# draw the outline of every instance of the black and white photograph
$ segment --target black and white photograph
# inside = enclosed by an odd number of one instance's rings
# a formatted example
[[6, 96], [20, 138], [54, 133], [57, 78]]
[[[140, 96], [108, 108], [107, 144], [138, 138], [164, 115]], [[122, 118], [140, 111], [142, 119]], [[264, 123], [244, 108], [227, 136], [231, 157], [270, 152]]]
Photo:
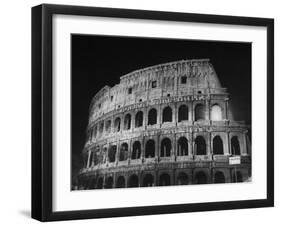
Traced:
[[252, 111], [251, 107], [252, 79], [252, 44], [248, 42], [236, 42], [158, 38], [101, 35], [71, 34], [71, 190], [80, 190], [172, 186], [187, 186], [232, 183], [252, 183], [252, 152], [251, 147]]

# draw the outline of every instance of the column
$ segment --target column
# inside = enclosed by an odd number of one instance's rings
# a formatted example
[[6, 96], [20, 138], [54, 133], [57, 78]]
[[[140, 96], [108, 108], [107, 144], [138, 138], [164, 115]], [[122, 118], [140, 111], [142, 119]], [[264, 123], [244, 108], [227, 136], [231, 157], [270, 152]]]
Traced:
[[245, 130], [242, 135], [242, 142], [243, 142], [241, 146], [243, 147], [241, 151], [241, 155], [247, 155], [248, 151], [247, 153], [247, 145], [246, 136], [247, 132]]
[[91, 151], [88, 151], [88, 156], [87, 163], [87, 167], [88, 169], [90, 165], [90, 161]]
[[224, 149], [224, 155], [230, 155], [231, 153], [230, 154], [230, 149], [229, 142], [230, 144], [229, 138], [229, 134], [230, 133], [226, 132], [225, 136], [226, 140], [225, 138]]

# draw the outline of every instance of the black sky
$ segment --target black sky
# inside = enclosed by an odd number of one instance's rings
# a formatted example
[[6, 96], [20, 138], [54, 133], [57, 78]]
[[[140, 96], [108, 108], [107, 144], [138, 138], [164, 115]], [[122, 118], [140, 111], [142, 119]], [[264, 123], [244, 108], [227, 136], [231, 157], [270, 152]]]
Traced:
[[89, 105], [92, 98], [100, 89], [106, 85], [112, 86], [119, 82], [119, 77], [134, 70], [166, 62], [188, 59], [209, 58], [217, 73], [223, 87], [227, 88], [231, 98], [231, 105], [234, 110], [234, 114], [235, 120], [245, 120], [247, 124], [251, 125], [251, 43], [245, 43], [221, 42], [196, 41], [173, 39], [132, 38], [115, 36], [73, 35], [71, 40], [72, 56], [72, 117], [71, 121], [72, 129], [72, 168], [74, 175], [81, 163], [81, 153], [85, 142]]

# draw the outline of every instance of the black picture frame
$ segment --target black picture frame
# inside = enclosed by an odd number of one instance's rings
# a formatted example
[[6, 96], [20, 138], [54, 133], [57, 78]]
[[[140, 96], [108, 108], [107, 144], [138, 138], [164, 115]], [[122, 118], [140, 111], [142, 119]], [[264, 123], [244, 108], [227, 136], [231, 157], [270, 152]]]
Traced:
[[[42, 221], [71, 220], [75, 219], [98, 218], [130, 216], [140, 215], [161, 214], [202, 211], [221, 210], [264, 207], [269, 207], [274, 206], [274, 19], [260, 18], [196, 14], [170, 12], [150, 11], [112, 8], [103, 8], [76, 6], [56, 5], [43, 4], [32, 8], [32, 218]], [[267, 173], [267, 198], [254, 200], [217, 202], [186, 204], [175, 204], [167, 205], [104, 209], [86, 210], [79, 210], [56, 212], [52, 210], [52, 134], [53, 112], [52, 100], [53, 96], [52, 91], [53, 87], [52, 82], [52, 19], [55, 14], [105, 17], [118, 18], [172, 21], [203, 23], [209, 23], [221, 25], [242, 25], [263, 27], [267, 27]]]

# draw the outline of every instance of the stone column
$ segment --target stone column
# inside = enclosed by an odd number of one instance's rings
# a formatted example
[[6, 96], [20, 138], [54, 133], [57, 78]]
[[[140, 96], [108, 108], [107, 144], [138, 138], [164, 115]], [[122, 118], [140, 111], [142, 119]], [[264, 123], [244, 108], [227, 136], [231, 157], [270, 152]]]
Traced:
[[211, 148], [211, 136], [210, 138], [211, 134], [209, 132], [207, 135], [207, 142], [206, 140], [207, 147], [207, 151], [206, 149], [207, 153], [206, 154], [210, 156], [212, 155]]
[[141, 153], [140, 157], [142, 161], [143, 162], [144, 162], [145, 156], [145, 137], [143, 136], [141, 143]]
[[88, 151], [88, 156], [87, 163], [87, 167], [88, 169], [90, 165], [90, 161], [91, 151]]
[[229, 154], [232, 155], [231, 144], [231, 136], [229, 132], [227, 132], [228, 142], [228, 144]]
[[224, 116], [225, 118], [224, 119], [228, 120], [228, 102], [226, 99], [225, 104], [225, 109]]
[[175, 103], [174, 102], [173, 106], [172, 110], [173, 108], [172, 122], [176, 124], [177, 120], [177, 104]]
[[207, 100], [205, 102], [206, 106], [205, 104], [206, 108], [206, 120], [210, 120], [210, 102], [211, 101]]
[[160, 159], [160, 150], [159, 150], [161, 146], [160, 143], [160, 135], [157, 135], [155, 143], [155, 157], [156, 161], [159, 161]]
[[174, 105], [174, 115], [173, 119], [174, 123], [176, 123], [177, 125], [178, 119], [178, 107], [176, 102]]
[[120, 149], [120, 141], [118, 138], [117, 147], [115, 161], [115, 165], [117, 166], [119, 161]]
[[147, 106], [143, 108], [143, 126], [146, 131], [147, 128], [148, 119], [147, 116], [148, 118], [147, 114]]
[[230, 155], [231, 154], [230, 151], [230, 147], [229, 142], [230, 144], [229, 138], [229, 134], [230, 133], [226, 132], [225, 136], [226, 140], [225, 138], [224, 151], [224, 155]]
[[248, 151], [247, 153], [247, 145], [246, 136], [247, 132], [245, 130], [242, 135], [242, 143], [241, 147], [242, 147], [241, 151], [241, 155], [247, 155]]

